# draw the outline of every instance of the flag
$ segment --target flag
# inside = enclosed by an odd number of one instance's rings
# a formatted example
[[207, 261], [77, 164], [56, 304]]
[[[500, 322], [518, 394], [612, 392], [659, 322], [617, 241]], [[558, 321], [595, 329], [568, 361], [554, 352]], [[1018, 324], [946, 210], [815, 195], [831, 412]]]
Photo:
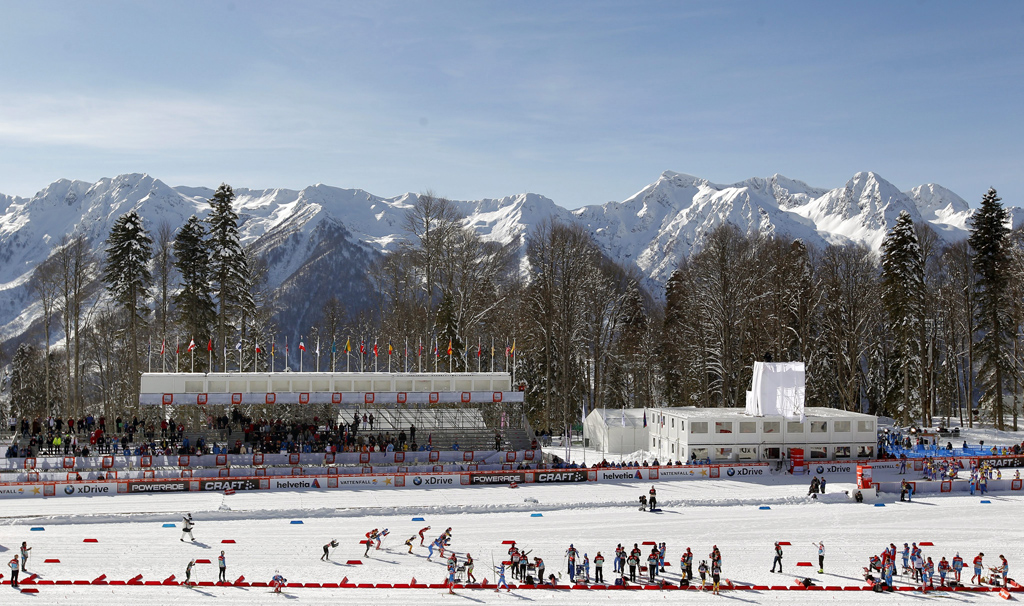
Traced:
[[303, 352], [307, 351], [304, 345], [304, 341], [300, 339], [299, 350]]
[[347, 339], [345, 349], [346, 353], [350, 353], [352, 351], [350, 339], [351, 338]]
[[585, 426], [586, 422], [587, 413], [586, 410], [586, 402], [584, 401], [582, 405], [583, 407], [581, 419], [582, 419], [582, 422]]
[[242, 342], [240, 339], [236, 344], [235, 348], [237, 351], [241, 351], [242, 347]]
[[482, 353], [482, 346], [478, 341], [478, 349], [476, 353], [476, 354], [478, 358], [481, 357]]
[[189, 344], [187, 348], [188, 353], [189, 352], [193, 351], [196, 347], [196, 345], [194, 339], [195, 338], [191, 339]]
[[417, 356], [422, 356], [424, 350], [421, 342], [420, 344], [419, 342]]
[[450, 338], [449, 343], [447, 349], [447, 355], [451, 356], [453, 353], [452, 341]]
[[516, 349], [515, 339], [514, 339], [512, 344], [510, 352], [514, 356]]
[[643, 419], [643, 427], [647, 428], [646, 427], [648, 426], [647, 419], [646, 410], [644, 410]]
[[320, 340], [318, 335], [317, 340], [317, 342], [315, 352], [315, 353], [318, 357], [320, 354]]
[[165, 352], [165, 341], [162, 341], [161, 346], [160, 354], [163, 355]]
[[262, 353], [262, 351], [260, 347], [256, 341], [254, 339], [254, 347], [255, 353]]
[[208, 352], [212, 352], [213, 347], [212, 343], [212, 339], [211, 337], [208, 341], [208, 346], [207, 348]]
[[337, 353], [336, 352], [336, 341], [332, 341], [331, 352], [333, 354]]
[[275, 341], [272, 341], [271, 353], [272, 357], [275, 353], [276, 349], [276, 340], [274, 340]]
[[365, 352], [365, 341], [361, 341], [359, 349], [360, 354], [364, 354]]
[[377, 357], [378, 355], [378, 346], [376, 342], [375, 342], [373, 346], [373, 353], [374, 357]]
[[622, 409], [621, 418], [621, 423], [624, 428], [626, 425], [626, 417], [624, 412], [624, 408]]
[[433, 349], [433, 354], [438, 357], [439, 357], [440, 354], [438, 349], [438, 345], [435, 339], [435, 345]]
[[388, 346], [388, 354], [390, 357], [393, 353], [393, 349], [391, 343], [389, 343]]

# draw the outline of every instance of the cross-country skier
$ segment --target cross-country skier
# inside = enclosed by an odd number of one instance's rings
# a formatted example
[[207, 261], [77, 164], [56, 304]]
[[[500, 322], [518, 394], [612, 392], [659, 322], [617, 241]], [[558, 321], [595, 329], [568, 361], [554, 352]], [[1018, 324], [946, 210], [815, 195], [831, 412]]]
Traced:
[[389, 529], [385, 527], [381, 532], [377, 534], [376, 541], [376, 550], [381, 550], [381, 543], [383, 539], [389, 534]]
[[961, 574], [964, 564], [962, 557], [957, 552], [952, 560], [951, 567], [955, 577], [955, 581], [959, 584], [961, 581]]
[[512, 578], [515, 579], [519, 578], [520, 565], [521, 555], [518, 549], [513, 547], [510, 551], [510, 565]]
[[681, 563], [685, 571], [687, 581], [693, 581], [693, 571], [692, 567], [693, 555], [691, 549], [687, 547], [686, 551], [682, 558]]
[[19, 564], [18, 557], [16, 554], [9, 562], [8, 564], [11, 570], [11, 587], [16, 589], [18, 586]]
[[818, 574], [824, 574], [823, 565], [825, 554], [825, 550], [824, 546], [823, 541], [820, 541], [817, 546], [818, 548], [818, 557], [819, 567]]
[[595, 584], [604, 584], [603, 572], [604, 557], [598, 551], [594, 559], [595, 573]]
[[374, 541], [377, 539], [378, 529], [374, 529], [366, 534], [365, 548], [364, 553], [364, 557], [368, 557], [368, 553]]
[[974, 574], [971, 579], [971, 582], [974, 582], [975, 578], [977, 578], [977, 584], [981, 585], [983, 580], [982, 574], [983, 562], [984, 553], [980, 553], [973, 559]]
[[499, 577], [496, 586], [496, 592], [499, 592], [501, 587], [504, 586], [509, 593], [510, 591], [505, 578], [505, 568], [503, 563], [497, 567], [494, 568]]
[[939, 562], [937, 567], [940, 578], [940, 587], [946, 587], [946, 577], [950, 570], [950, 566], [949, 563], [945, 557], [942, 557]]
[[183, 525], [182, 536], [179, 541], [184, 542], [184, 537], [187, 533], [193, 543], [195, 540], [191, 530], [195, 527], [192, 519], [191, 513], [188, 513], [183, 516]]
[[927, 588], [933, 588], [934, 563], [931, 557], [928, 557], [923, 566], [923, 572], [922, 585], [927, 584]]
[[1007, 588], [1008, 574], [1009, 567], [1008, 562], [1004, 556], [1000, 554], [1000, 564], [996, 570], [1001, 576], [1002, 580], [1002, 584], [1004, 588]]
[[435, 539], [428, 547], [428, 561], [432, 559], [433, 552], [435, 548], [439, 546], [440, 539]]
[[705, 585], [706, 580], [706, 576], [709, 569], [706, 560], [702, 560], [698, 568], [698, 573], [701, 579], [700, 589], [703, 590]]
[[711, 570], [712, 574], [713, 586], [713, 594], [718, 595], [720, 586], [721, 574], [721, 564], [719, 560], [713, 563]]
[[408, 548], [408, 553], [412, 555], [413, 544], [414, 540], [415, 542], [416, 536], [414, 535], [407, 540], [406, 539], [405, 544]]
[[20, 548], [21, 564], [21, 569], [27, 572], [27, 559], [32, 548], [27, 547], [27, 542], [23, 541]]
[[659, 546], [659, 568], [660, 572], [665, 573], [665, 559], [667, 551], [667, 547], [665, 542], [661, 542]]
[[656, 508], [656, 504], [657, 500], [656, 495], [656, 489], [652, 486], [649, 492], [649, 496], [648, 500], [649, 506], [649, 511], [653, 512]]
[[647, 558], [648, 566], [649, 582], [653, 584], [655, 582], [658, 569], [658, 563], [659, 555], [656, 548], [652, 548], [651, 552]]
[[186, 570], [186, 578], [183, 585], [187, 587], [190, 586], [190, 581], [191, 573], [193, 568], [196, 563], [196, 559], [192, 559], [187, 565]]
[[222, 549], [218, 558], [219, 575], [218, 582], [222, 582], [226, 583], [226, 560], [225, 553]]
[[279, 572], [272, 577], [271, 584], [274, 588], [274, 593], [281, 593], [281, 590], [287, 581], [286, 577], [285, 579]]
[[339, 544], [337, 540], [333, 539], [331, 541], [323, 546], [323, 554], [320, 559], [323, 561], [330, 561], [329, 552], [330, 548], [336, 548]]
[[619, 573], [621, 569], [624, 562], [624, 549], [620, 543], [616, 547], [614, 556], [613, 561], [613, 573]]
[[586, 583], [590, 583], [590, 561], [588, 555], [584, 554], [583, 562], [582, 566], [584, 571], [584, 579]]
[[903, 550], [901, 551], [902, 565], [903, 572], [904, 574], [910, 569], [908, 561], [910, 554], [910, 548], [908, 544], [904, 542]]
[[447, 583], [449, 590], [449, 594], [454, 594], [454, 590], [453, 590], [455, 582], [456, 570], [457, 565], [455, 559], [450, 559], [447, 564]]
[[477, 582], [473, 574], [474, 565], [474, 561], [469, 553], [467, 551], [466, 558], [466, 578], [467, 582]]
[[571, 581], [575, 581], [576, 558], [578, 557], [578, 551], [574, 547], [571, 543], [566, 552], [566, 555], [568, 563], [568, 573]]
[[422, 547], [424, 544], [424, 533], [432, 528], [428, 526], [424, 528], [423, 528], [419, 531], [420, 543]]
[[542, 558], [539, 557], [535, 557], [534, 560], [539, 582], [543, 585], [545, 569], [545, 564]]
[[775, 544], [775, 554], [773, 562], [772, 569], [769, 571], [773, 573], [776, 572], [776, 565], [778, 565], [780, 574], [782, 572], [782, 568], [783, 550], [778, 540]]

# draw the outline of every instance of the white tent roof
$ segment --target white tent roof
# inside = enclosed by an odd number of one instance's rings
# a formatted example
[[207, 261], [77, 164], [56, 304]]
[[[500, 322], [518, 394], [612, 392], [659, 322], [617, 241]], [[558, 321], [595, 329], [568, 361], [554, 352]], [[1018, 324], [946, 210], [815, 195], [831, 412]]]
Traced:
[[[588, 416], [588, 419], [595, 417], [602, 420], [606, 426], [613, 427], [642, 428], [645, 409], [632, 409], [601, 408], [593, 410]], [[648, 424], [653, 423], [649, 414], [648, 419]]]

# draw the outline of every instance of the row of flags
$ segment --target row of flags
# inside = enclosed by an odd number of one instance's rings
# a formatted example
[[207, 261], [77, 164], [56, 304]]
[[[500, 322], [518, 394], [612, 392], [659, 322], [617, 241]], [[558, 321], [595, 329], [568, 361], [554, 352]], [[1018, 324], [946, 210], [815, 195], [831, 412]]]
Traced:
[[[382, 355], [388, 355], [388, 367], [390, 372], [391, 357], [397, 354], [390, 340], [385, 348], [375, 340], [369, 349], [365, 340], [359, 341], [358, 350], [361, 368], [364, 355], [372, 354], [376, 371], [376, 360]], [[455, 353], [454, 342], [450, 338], [446, 348], [441, 349], [441, 342], [435, 337], [431, 354], [438, 360], [444, 352], [449, 358], [449, 367]], [[191, 355], [193, 372], [195, 352], [201, 348], [201, 341], [198, 345], [193, 336], [183, 351]], [[514, 338], [510, 346], [506, 339], [505, 357], [515, 359], [516, 351], [516, 341]], [[352, 340], [348, 337], [342, 350], [349, 358], [352, 354], [353, 350]], [[484, 351], [482, 340], [478, 339], [478, 346], [475, 352], [480, 367]], [[314, 351], [318, 372], [321, 353], [320, 340], [318, 336]], [[297, 348], [300, 356], [300, 372], [302, 369], [302, 354], [308, 351], [301, 337]], [[205, 347], [210, 359], [211, 368], [214, 348], [213, 341], [210, 337]], [[162, 358], [169, 353], [166, 339], [161, 341], [159, 354]], [[257, 340], [253, 340], [253, 351], [257, 356], [265, 351]], [[423, 357], [425, 349], [421, 340], [417, 345], [415, 352], [417, 358]], [[270, 352], [272, 363], [277, 351], [276, 340], [272, 340]], [[496, 349], [493, 338], [490, 349], [492, 372]], [[148, 355], [150, 371], [152, 371], [152, 339], [150, 339]], [[338, 353], [336, 340], [331, 345], [330, 351], [332, 358]], [[174, 355], [182, 354], [180, 341], [176, 339]], [[286, 336], [285, 343], [285, 359], [290, 358], [290, 348]], [[243, 342], [240, 338], [233, 349], [239, 352], [243, 350]], [[404, 355], [407, 361], [410, 353], [408, 342], [405, 343]], [[227, 347], [224, 347], [224, 358], [227, 359]], [[468, 361], [469, 347], [464, 353]], [[256, 368], [256, 358], [254, 358], [254, 372]]]
[[[198, 347], [193, 337], [185, 349], [186, 353], [193, 353]], [[505, 356], [514, 355], [516, 350], [515, 339], [510, 346], [506, 345]], [[449, 340], [445, 353], [449, 356], [454, 354], [453, 341]], [[376, 358], [382, 350], [378, 350], [378, 343], [374, 342], [372, 346], [372, 353]], [[367, 354], [366, 344], [363, 340], [359, 346], [359, 354]], [[346, 343], [343, 351], [349, 353], [353, 352], [350, 338]], [[475, 352], [477, 357], [481, 357], [483, 352], [482, 343], [478, 340], [478, 347]], [[394, 349], [390, 341], [387, 345], [387, 356], [394, 355]], [[307, 352], [304, 341], [300, 340], [298, 347], [299, 352]], [[166, 340], [161, 342], [160, 355], [168, 353], [166, 349]], [[263, 353], [262, 349], [258, 342], [254, 342], [254, 353]], [[435, 341], [432, 353], [437, 356], [441, 355], [438, 349], [438, 345]], [[212, 337], [207, 344], [206, 351], [213, 352]], [[424, 351], [422, 342], [418, 346], [417, 355], [422, 356]], [[236, 351], [241, 351], [243, 346], [240, 339], [235, 346]], [[320, 343], [318, 339], [314, 353], [320, 355]], [[337, 353], [336, 343], [332, 343], [331, 353]], [[492, 357], [496, 354], [493, 342], [490, 351]], [[180, 345], [176, 343], [175, 354], [180, 354]], [[288, 344], [286, 340], [285, 351], [287, 356], [290, 352]], [[272, 343], [271, 354], [275, 353], [276, 343]], [[406, 344], [405, 355], [409, 353], [408, 344]]]

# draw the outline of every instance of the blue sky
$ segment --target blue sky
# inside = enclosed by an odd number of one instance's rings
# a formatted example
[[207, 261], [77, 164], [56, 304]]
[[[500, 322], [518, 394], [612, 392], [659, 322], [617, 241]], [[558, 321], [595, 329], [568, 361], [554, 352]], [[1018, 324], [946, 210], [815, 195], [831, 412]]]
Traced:
[[667, 169], [725, 183], [778, 172], [820, 187], [840, 187], [859, 170], [873, 170], [903, 189], [927, 182], [942, 183], [976, 205], [987, 187], [996, 187], [1008, 205], [1024, 205], [1024, 2], [863, 2], [224, 2], [28, 2], [0, 0], [0, 193], [30, 195], [59, 177], [87, 180], [129, 172], [147, 172], [173, 185], [299, 188], [319, 182], [390, 196], [427, 190], [465, 200], [536, 191], [569, 208], [627, 198]]

